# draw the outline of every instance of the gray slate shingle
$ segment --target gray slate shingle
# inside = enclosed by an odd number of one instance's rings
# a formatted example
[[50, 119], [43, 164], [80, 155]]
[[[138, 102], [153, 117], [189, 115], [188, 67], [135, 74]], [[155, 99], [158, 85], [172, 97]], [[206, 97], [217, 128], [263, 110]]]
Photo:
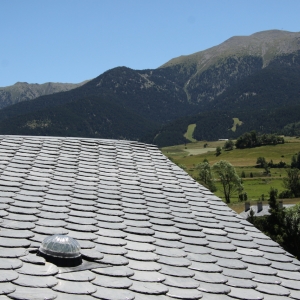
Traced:
[[[79, 299], [83, 300], [102, 299], [114, 300], [127, 299], [146, 300], [189, 299], [300, 299], [300, 262], [225, 205], [222, 201], [171, 162], [154, 146], [135, 142], [76, 138], [0, 136], [0, 295], [0, 299]], [[53, 234], [66, 234], [78, 240], [82, 248], [83, 262], [79, 267], [71, 268], [58, 267], [35, 254], [43, 238]]]

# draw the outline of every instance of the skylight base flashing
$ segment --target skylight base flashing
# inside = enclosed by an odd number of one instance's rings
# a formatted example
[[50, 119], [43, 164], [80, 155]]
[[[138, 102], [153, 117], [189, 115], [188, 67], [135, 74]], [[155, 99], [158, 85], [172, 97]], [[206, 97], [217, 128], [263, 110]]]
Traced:
[[82, 258], [81, 256], [74, 258], [63, 258], [55, 256], [48, 255], [40, 251], [38, 251], [37, 255], [38, 255], [45, 258], [46, 261], [52, 263], [57, 266], [60, 267], [74, 267], [78, 266], [82, 264]]

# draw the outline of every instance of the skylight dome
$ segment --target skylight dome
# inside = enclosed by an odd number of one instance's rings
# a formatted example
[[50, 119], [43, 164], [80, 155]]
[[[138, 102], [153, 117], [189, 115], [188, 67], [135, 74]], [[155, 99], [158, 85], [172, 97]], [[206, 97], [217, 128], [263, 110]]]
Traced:
[[49, 261], [57, 265], [64, 266], [75, 266], [81, 264], [81, 248], [79, 244], [76, 240], [71, 237], [64, 235], [54, 235], [48, 237], [44, 239], [39, 249], [39, 254], [44, 257]]

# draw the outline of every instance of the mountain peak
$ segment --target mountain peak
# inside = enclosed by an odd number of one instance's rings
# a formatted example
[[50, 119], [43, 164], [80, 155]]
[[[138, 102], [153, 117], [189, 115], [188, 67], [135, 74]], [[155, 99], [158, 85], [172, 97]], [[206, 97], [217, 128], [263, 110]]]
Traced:
[[268, 30], [255, 33], [248, 36], [234, 36], [226, 40], [222, 43], [218, 45], [202, 51], [189, 55], [176, 57], [159, 67], [162, 68], [177, 65], [186, 65], [197, 64], [197, 70], [201, 72], [214, 64], [219, 60], [231, 56], [254, 56], [262, 58], [264, 67], [275, 57], [279, 55], [291, 53], [300, 50], [300, 32], [292, 32], [273, 29], [275, 30]]
[[17, 86], [28, 85], [28, 83], [26, 82], [17, 82], [12, 86]]
[[297, 34], [299, 34], [300, 32], [292, 32], [283, 30], [273, 29], [271, 30], [266, 30], [257, 32], [250, 35], [251, 38], [251, 36], [260, 37], [266, 37], [266, 36], [275, 38], [279, 38], [285, 36], [289, 36]]
[[49, 82], [41, 84], [35, 83], [21, 82], [17, 82], [10, 86], [0, 88], [1, 89], [0, 98], [0, 109], [13, 104], [24, 101], [30, 100], [36, 98], [40, 96], [47, 95], [59, 92], [69, 91], [70, 90], [82, 86], [89, 81], [85, 81], [77, 84]]

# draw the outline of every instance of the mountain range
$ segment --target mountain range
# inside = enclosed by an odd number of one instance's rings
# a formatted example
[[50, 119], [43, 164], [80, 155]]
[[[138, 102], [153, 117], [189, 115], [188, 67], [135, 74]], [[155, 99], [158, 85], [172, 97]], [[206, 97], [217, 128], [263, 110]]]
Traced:
[[[220, 45], [193, 54], [172, 59], [156, 69], [135, 70], [125, 67], [114, 68], [87, 82], [70, 90], [49, 94], [44, 93], [33, 99], [7, 106], [0, 110], [0, 134], [15, 134], [81, 136], [140, 140], [161, 145], [168, 145], [186, 141], [183, 135], [188, 125], [193, 123], [197, 124], [194, 133], [196, 139], [230, 138], [250, 129], [265, 132], [279, 132], [286, 126], [300, 121], [300, 90], [299, 86], [300, 74], [300, 32], [295, 33], [276, 30], [257, 32], [253, 35], [232, 37]], [[234, 133], [230, 128], [236, 116], [243, 122]], [[0, 88], [0, 102], [7, 103], [2, 97]], [[281, 122], [273, 122], [275, 115]], [[286, 117], [280, 116], [284, 112]], [[1, 90], [12, 88], [8, 87]]]
[[26, 82], [18, 82], [11, 86], [5, 87], [0, 87], [0, 109], [5, 107], [11, 105], [24, 101], [31, 100], [43, 95], [47, 95], [59, 92], [68, 91], [84, 84], [89, 81], [87, 80], [77, 84], [69, 83], [59, 83], [49, 82], [42, 84], [29, 84]]

